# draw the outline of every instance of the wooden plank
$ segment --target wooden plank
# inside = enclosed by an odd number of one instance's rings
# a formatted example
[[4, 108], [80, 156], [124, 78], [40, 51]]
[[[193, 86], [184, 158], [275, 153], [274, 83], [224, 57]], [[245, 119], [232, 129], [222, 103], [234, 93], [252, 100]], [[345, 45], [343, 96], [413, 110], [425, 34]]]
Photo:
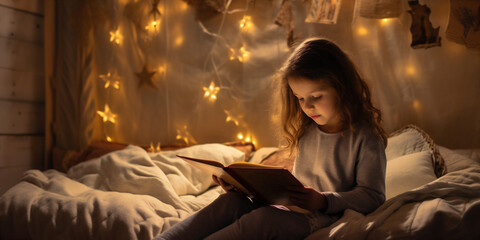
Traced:
[[17, 71], [8, 69], [0, 68], [0, 99], [5, 100], [7, 99], [12, 100], [18, 100], [29, 101], [44, 102], [45, 95], [44, 86], [45, 88], [44, 78], [43, 74], [33, 73], [34, 72]]
[[45, 132], [45, 147], [44, 154], [45, 154], [44, 169], [53, 167], [53, 138], [54, 134], [53, 129], [54, 98], [53, 97], [53, 81], [55, 61], [55, 15], [55, 0], [45, 0], [44, 5], [45, 5], [44, 26], [44, 58], [45, 66], [44, 71], [45, 79], [44, 83], [45, 83]]
[[[32, 168], [33, 167], [28, 166], [16, 166], [18, 167], [0, 168], [0, 195], [7, 191], [10, 188], [19, 182], [23, 176], [23, 173], [28, 170]], [[38, 167], [34, 167], [33, 168], [37, 168]]]
[[44, 69], [43, 46], [30, 43], [2, 37], [0, 37], [0, 68], [4, 68], [21, 71], [29, 71], [37, 73], [43, 73]]
[[43, 17], [36, 16], [25, 12], [16, 11], [16, 10], [0, 6], [0, 36], [34, 43], [43, 44], [43, 31], [44, 27]]
[[25, 11], [34, 13], [42, 15], [44, 11], [43, 6], [43, 0], [0, 0], [0, 5], [6, 6], [12, 8]]
[[0, 116], [2, 116], [0, 119], [0, 134], [44, 134], [44, 103], [10, 101], [0, 100]]
[[28, 166], [32, 167], [37, 166], [43, 166], [44, 136], [20, 136], [4, 135], [0, 135], [0, 168], [12, 167], [21, 166]]

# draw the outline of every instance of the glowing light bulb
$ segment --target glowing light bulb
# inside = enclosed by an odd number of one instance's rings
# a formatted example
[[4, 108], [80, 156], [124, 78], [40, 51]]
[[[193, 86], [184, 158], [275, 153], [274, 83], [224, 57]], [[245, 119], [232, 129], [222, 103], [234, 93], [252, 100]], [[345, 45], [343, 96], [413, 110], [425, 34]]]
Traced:
[[415, 76], [416, 74], [416, 70], [414, 66], [410, 65], [409, 65], [407, 66], [406, 67], [406, 74], [411, 76]]
[[207, 89], [207, 87], [203, 87], [204, 93], [205, 91], [204, 96], [205, 98], [209, 98], [210, 101], [215, 101], [217, 98], [217, 96], [216, 96], [220, 89], [220, 88], [215, 86], [214, 82], [212, 81], [209, 86]]
[[240, 62], [244, 62], [248, 60], [250, 56], [250, 52], [246, 50], [245, 46], [242, 46], [237, 52], [234, 48], [229, 48], [229, 59], [232, 60], [238, 59]]
[[177, 36], [174, 41], [174, 46], [177, 47], [181, 46], [183, 44], [184, 40], [183, 36], [179, 35], [181, 36]]
[[237, 135], [237, 139], [242, 140], [243, 140], [244, 137], [242, 133], [238, 133]]
[[385, 26], [389, 24], [388, 23], [391, 21], [387, 18], [384, 18], [380, 20], [381, 22], [380, 21], [381, 26]]
[[103, 122], [107, 122], [108, 121], [114, 123], [116, 123], [117, 114], [115, 114], [112, 112], [107, 104], [105, 104], [105, 106], [104, 111], [97, 111], [97, 114], [102, 117]]
[[120, 85], [119, 81], [115, 80], [118, 78], [115, 74], [112, 75], [109, 71], [107, 74], [103, 74], [99, 75], [99, 79], [100, 77], [105, 83], [104, 88], [108, 88], [111, 86], [116, 89], [119, 89]]
[[250, 55], [250, 52], [247, 51], [243, 45], [240, 49], [240, 56], [238, 58], [240, 62], [243, 62], [248, 60]]
[[115, 44], [120, 45], [123, 39], [123, 37], [119, 30], [115, 30], [117, 31], [110, 31], [110, 42], [117, 43]]
[[112, 138], [108, 136], [106, 136], [106, 140], [109, 142], [112, 142]]
[[367, 35], [368, 33], [368, 31], [365, 27], [361, 26], [362, 27], [358, 27], [357, 32], [358, 35], [363, 36]]
[[251, 29], [252, 25], [251, 18], [251, 16], [245, 16], [240, 20], [240, 24], [239, 25], [242, 30], [247, 30]]

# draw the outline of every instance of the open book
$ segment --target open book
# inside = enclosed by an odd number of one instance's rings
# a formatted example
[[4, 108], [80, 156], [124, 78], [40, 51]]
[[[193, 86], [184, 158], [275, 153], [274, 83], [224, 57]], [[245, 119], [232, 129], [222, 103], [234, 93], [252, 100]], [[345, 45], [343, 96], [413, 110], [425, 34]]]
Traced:
[[303, 186], [303, 184], [285, 168], [257, 164], [245, 162], [236, 162], [226, 166], [219, 162], [212, 160], [200, 159], [177, 155], [195, 167], [215, 176], [219, 177], [224, 181], [232, 185], [237, 189], [263, 203], [273, 205], [283, 205], [294, 211], [301, 212], [308, 212], [308, 211], [292, 204], [289, 199], [287, 192], [287, 186]]

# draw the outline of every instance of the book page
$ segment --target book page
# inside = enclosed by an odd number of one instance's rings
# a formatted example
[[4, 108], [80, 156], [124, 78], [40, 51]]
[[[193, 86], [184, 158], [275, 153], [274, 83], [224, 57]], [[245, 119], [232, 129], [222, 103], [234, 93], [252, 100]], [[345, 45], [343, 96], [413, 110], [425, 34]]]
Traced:
[[253, 168], [270, 169], [283, 169], [283, 167], [267, 165], [251, 163], [249, 162], [236, 162], [231, 164], [227, 167], [232, 168]]

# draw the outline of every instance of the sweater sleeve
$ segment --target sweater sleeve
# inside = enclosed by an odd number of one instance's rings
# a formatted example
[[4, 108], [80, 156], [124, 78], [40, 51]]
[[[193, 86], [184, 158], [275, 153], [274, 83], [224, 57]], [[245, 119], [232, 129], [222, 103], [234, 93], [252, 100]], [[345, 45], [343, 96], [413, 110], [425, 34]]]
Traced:
[[371, 136], [371, 137], [364, 139], [359, 148], [355, 171], [356, 176], [355, 179], [357, 184], [352, 190], [344, 192], [324, 192], [328, 204], [325, 213], [329, 214], [333, 214], [342, 212], [346, 209], [351, 209], [364, 214], [367, 214], [373, 211], [385, 201], [385, 182], [386, 160], [384, 145], [380, 138]]

